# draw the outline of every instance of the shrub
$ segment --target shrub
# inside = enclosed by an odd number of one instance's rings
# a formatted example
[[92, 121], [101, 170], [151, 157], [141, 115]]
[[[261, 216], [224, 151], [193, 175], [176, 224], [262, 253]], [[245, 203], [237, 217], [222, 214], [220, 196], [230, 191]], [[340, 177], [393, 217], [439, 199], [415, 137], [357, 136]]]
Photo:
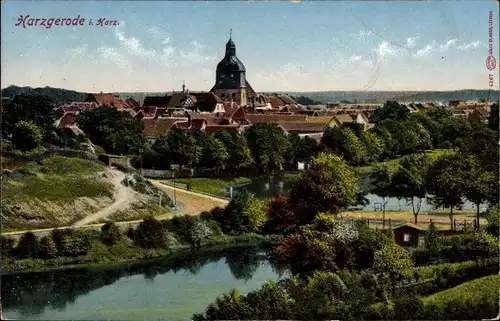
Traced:
[[61, 256], [73, 257], [78, 256], [85, 255], [92, 245], [92, 240], [89, 233], [84, 231], [79, 230], [67, 229], [62, 230], [52, 230], [52, 238], [55, 244], [57, 249], [57, 253]]
[[25, 232], [21, 237], [18, 243], [16, 250], [17, 255], [21, 258], [37, 258], [39, 250], [39, 246], [40, 246], [38, 238], [31, 232]]
[[149, 248], [154, 248], [161, 247], [165, 245], [165, 231], [161, 223], [153, 217], [149, 217], [144, 219], [137, 227], [135, 231], [135, 240], [138, 245], [142, 247]]
[[57, 247], [55, 243], [50, 236], [45, 236], [41, 238], [40, 243], [40, 257], [44, 259], [49, 259], [57, 257]]
[[3, 256], [4, 255], [9, 255], [13, 254], [15, 247], [15, 241], [13, 238], [2, 236], [0, 236], [0, 250]]
[[42, 142], [43, 136], [41, 130], [32, 122], [20, 121], [16, 123], [14, 129], [12, 133], [12, 141], [16, 148], [22, 151], [30, 151], [38, 147]]
[[190, 240], [192, 245], [198, 247], [202, 246], [201, 245], [201, 241], [206, 238], [212, 235], [212, 231], [210, 229], [204, 221], [197, 219], [199, 220], [196, 220], [193, 226], [190, 231]]
[[111, 222], [107, 222], [107, 223], [103, 225], [101, 229], [100, 238], [103, 243], [107, 245], [112, 245], [117, 243], [121, 240], [122, 236], [122, 234], [119, 228], [115, 223]]
[[131, 227], [127, 229], [126, 235], [130, 240], [134, 241], [135, 239], [135, 230]]

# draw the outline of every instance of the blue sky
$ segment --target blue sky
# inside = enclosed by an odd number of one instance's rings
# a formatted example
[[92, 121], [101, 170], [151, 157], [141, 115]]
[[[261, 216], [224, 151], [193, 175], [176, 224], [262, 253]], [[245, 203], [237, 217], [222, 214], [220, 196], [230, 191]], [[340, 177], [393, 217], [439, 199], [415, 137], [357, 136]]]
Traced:
[[[488, 89], [488, 72], [484, 64], [488, 53], [488, 16], [490, 9], [494, 14], [494, 55], [498, 58], [498, 5], [496, 1], [364, 2], [360, 1], [290, 2], [229, 1], [223, 2], [85, 1], [13, 1], [2, 2], [2, 85], [49, 86], [90, 92], [131, 91], [162, 91], [179, 90], [184, 79], [190, 90], [210, 90], [214, 83], [216, 65], [222, 58], [231, 27], [238, 56], [246, 66], [248, 80], [256, 91], [393, 90], [423, 90]], [[84, 26], [43, 28], [15, 26], [20, 15], [36, 18], [73, 18], [79, 16], [86, 19]], [[95, 26], [98, 18], [118, 21], [119, 26]], [[498, 70], [495, 70], [495, 87], [498, 88]], [[87, 25], [92, 18], [93, 26]]]

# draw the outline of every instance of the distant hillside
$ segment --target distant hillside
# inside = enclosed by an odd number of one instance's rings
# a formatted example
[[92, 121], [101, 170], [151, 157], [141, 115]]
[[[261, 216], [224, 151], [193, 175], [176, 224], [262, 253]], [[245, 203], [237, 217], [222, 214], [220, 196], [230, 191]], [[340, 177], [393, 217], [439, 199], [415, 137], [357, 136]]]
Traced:
[[427, 92], [415, 93], [410, 95], [406, 95], [398, 97], [399, 100], [422, 101], [430, 101], [434, 100], [438, 101], [461, 100], [481, 100], [481, 99], [493, 101], [497, 101], [499, 98], [499, 91], [489, 90], [457, 90], [459, 91], [443, 92]]
[[76, 91], [57, 88], [48, 87], [38, 88], [27, 87], [9, 86], [9, 87], [2, 89], [1, 92], [2, 97], [10, 97], [14, 95], [26, 94], [41, 95], [45, 95], [50, 97], [58, 103], [60, 104], [73, 102], [74, 101], [83, 101], [87, 98], [87, 93], [79, 92]]
[[[284, 94], [294, 96], [304, 96], [316, 101], [320, 101], [324, 103], [331, 102], [338, 102], [345, 101], [362, 103], [361, 102], [369, 103], [372, 102], [384, 102], [388, 100], [421, 101], [438, 101], [461, 100], [478, 100], [483, 99], [488, 100], [498, 100], [499, 95], [499, 91], [481, 90], [466, 90], [448, 91], [362, 91], [338, 91], [316, 92], [282, 92], [277, 94]], [[266, 93], [272, 95], [273, 93]]]

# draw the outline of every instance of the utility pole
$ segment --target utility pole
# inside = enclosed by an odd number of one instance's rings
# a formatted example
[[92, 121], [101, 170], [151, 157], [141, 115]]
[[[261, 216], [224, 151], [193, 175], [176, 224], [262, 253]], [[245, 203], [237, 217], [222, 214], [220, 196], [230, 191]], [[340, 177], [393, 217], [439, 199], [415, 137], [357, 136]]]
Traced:
[[175, 169], [172, 174], [173, 181], [174, 195], [174, 206], [176, 206], [176, 194], [175, 179]]

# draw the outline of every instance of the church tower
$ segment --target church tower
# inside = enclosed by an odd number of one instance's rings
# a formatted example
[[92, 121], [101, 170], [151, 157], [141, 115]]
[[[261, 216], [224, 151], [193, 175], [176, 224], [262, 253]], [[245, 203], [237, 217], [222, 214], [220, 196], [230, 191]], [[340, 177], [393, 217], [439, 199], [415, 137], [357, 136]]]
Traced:
[[231, 30], [228, 42], [226, 43], [225, 54], [224, 58], [218, 63], [216, 70], [216, 75], [215, 84], [211, 91], [224, 101], [233, 101], [237, 103], [241, 106], [246, 106], [248, 99], [246, 73], [244, 65], [236, 56], [236, 46], [232, 39]]

